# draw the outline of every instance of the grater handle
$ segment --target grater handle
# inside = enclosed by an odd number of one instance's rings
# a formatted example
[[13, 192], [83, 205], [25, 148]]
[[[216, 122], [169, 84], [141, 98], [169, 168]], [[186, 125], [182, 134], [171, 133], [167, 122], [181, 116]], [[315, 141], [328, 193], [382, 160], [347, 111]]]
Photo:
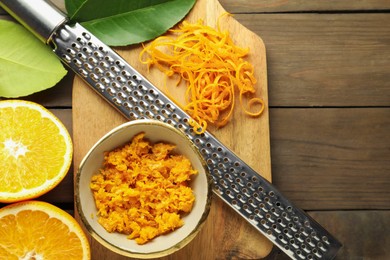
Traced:
[[67, 22], [67, 18], [58, 8], [48, 1], [38, 0], [0, 0], [0, 6], [13, 16], [19, 22], [32, 32], [38, 38], [46, 44], [50, 42], [52, 35], [58, 27]]

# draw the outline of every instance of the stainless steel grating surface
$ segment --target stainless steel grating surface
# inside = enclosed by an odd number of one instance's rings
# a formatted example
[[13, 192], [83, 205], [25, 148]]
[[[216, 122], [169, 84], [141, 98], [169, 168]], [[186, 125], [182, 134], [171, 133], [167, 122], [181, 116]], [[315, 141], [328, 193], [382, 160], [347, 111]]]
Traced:
[[190, 117], [170, 100], [111, 49], [91, 34], [78, 23], [73, 26], [65, 25], [58, 29], [52, 38], [52, 43], [55, 53], [73, 70], [80, 76], [98, 93], [107, 100], [129, 120], [145, 118], [156, 119], [170, 124], [186, 133], [198, 148], [206, 160], [214, 182], [214, 192], [252, 225], [293, 259], [332, 259], [342, 245], [317, 223], [301, 210], [295, 207], [271, 184], [259, 175], [243, 161], [208, 132], [198, 135], [189, 124]]

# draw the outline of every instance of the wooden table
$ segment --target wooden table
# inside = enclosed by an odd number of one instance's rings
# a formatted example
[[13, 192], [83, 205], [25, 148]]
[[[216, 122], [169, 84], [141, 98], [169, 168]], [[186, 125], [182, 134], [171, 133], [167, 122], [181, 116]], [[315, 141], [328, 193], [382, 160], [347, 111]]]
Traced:
[[[298, 206], [302, 208], [340, 240], [344, 245], [335, 259], [390, 259], [390, 42], [390, 0], [340, 1], [298, 1], [219, 0], [223, 7], [234, 15], [237, 20], [262, 38], [267, 49], [272, 172], [273, 184]], [[74, 75], [70, 72], [58, 85], [48, 90], [24, 98], [44, 105], [54, 112], [72, 132], [72, 84]], [[47, 201], [73, 213], [73, 167], [64, 181], [52, 191], [39, 199]], [[266, 259], [289, 259], [279, 249], [275, 248]], [[230, 259], [254, 258], [249, 255], [240, 255], [239, 249], [231, 248]], [[63, 7], [63, 1], [53, 1]]]

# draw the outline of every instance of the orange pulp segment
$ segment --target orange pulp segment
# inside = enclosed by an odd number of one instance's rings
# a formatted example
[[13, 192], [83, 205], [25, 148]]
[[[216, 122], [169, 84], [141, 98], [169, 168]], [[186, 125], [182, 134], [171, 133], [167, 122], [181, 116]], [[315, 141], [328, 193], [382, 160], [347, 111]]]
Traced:
[[55, 187], [64, 178], [68, 171], [71, 164], [73, 149], [71, 138], [66, 128], [57, 117], [48, 110], [42, 106], [33, 102], [18, 100], [8, 100], [4, 101], [0, 101], [0, 202], [7, 203], [35, 198], [47, 192]]
[[46, 202], [36, 201], [23, 201], [0, 208], [0, 259], [18, 260], [23, 259], [43, 259], [68, 260], [72, 259], [85, 260], [90, 259], [90, 249], [88, 241], [80, 226], [74, 218], [66, 212], [59, 208]]

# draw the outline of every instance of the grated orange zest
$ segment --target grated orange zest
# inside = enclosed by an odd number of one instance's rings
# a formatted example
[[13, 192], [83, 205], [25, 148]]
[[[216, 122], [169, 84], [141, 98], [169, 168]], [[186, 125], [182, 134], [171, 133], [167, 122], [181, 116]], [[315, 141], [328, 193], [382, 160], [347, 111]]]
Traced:
[[90, 184], [98, 211], [99, 223], [109, 232], [119, 232], [128, 235], [128, 239], [133, 239], [139, 244], [144, 244], [159, 235], [170, 232], [184, 225], [181, 215], [191, 212], [195, 199], [192, 188], [188, 185], [191, 176], [198, 173], [192, 167], [191, 162], [182, 155], [173, 154], [174, 145], [163, 143], [152, 144], [144, 138], [144, 133], [140, 133], [133, 138], [131, 142], [110, 152], [106, 152], [103, 167], [98, 174], [93, 176]]
[[[140, 62], [150, 67], [155, 66], [161, 71], [165, 73], [166, 77], [178, 76], [177, 86], [184, 80], [186, 84], [185, 100], [186, 104], [181, 106], [194, 119], [190, 122], [196, 133], [201, 133], [206, 130], [208, 123], [221, 127], [227, 124], [232, 116], [235, 102], [235, 89], [237, 88], [241, 107], [247, 115], [255, 117], [260, 116], [264, 109], [264, 101], [260, 98], [253, 98], [249, 100], [247, 108], [244, 103], [244, 98], [248, 94], [254, 94], [256, 81], [253, 65], [243, 58], [249, 54], [249, 49], [236, 46], [230, 37], [228, 32], [222, 32], [219, 26], [219, 20], [217, 30], [209, 26], [204, 25], [202, 20], [192, 24], [184, 20], [178, 29], [169, 30], [173, 34], [159, 37], [144, 47], [140, 54]], [[254, 105], [261, 107], [258, 111], [252, 112]], [[173, 97], [166, 88], [167, 95], [171, 98]]]

